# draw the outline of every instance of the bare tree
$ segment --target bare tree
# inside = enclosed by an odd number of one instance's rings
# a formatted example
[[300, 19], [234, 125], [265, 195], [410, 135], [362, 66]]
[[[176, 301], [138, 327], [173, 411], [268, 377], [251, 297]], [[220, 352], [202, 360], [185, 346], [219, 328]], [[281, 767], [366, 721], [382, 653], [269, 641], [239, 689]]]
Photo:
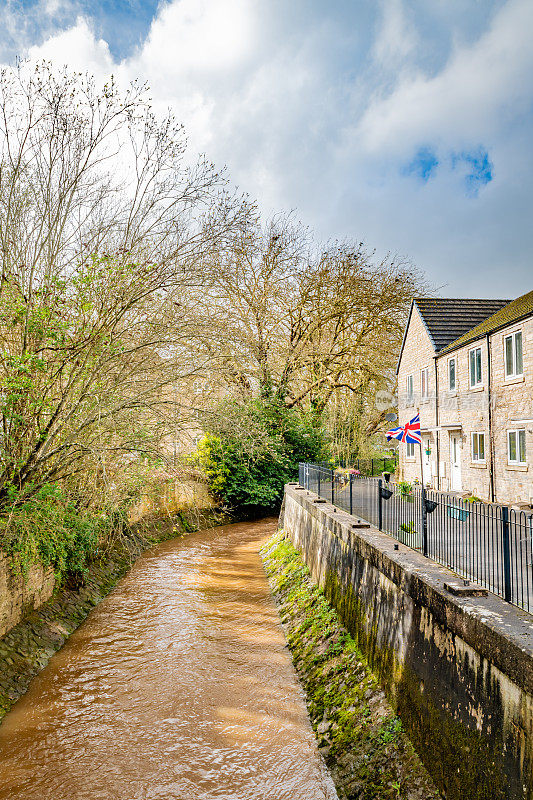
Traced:
[[171, 116], [159, 122], [152, 114], [145, 87], [135, 84], [121, 93], [112, 80], [99, 91], [90, 77], [65, 71], [56, 74], [45, 62], [32, 68], [22, 62], [16, 69], [4, 68], [0, 74], [0, 248], [2, 261], [0, 287], [0, 362], [1, 402], [0, 502], [15, 488], [30, 493], [47, 481], [67, 478], [89, 468], [99, 469], [109, 455], [155, 451], [168, 430], [168, 409], [175, 404], [167, 388], [203, 370], [202, 360], [190, 351], [199, 324], [183, 301], [184, 291], [202, 282], [202, 264], [223, 248], [250, 213], [247, 204], [227, 193], [223, 179], [206, 159], [188, 162], [184, 132]]
[[[221, 376], [231, 390], [245, 397], [257, 394], [273, 398], [289, 407], [307, 408], [319, 418], [343, 402], [351, 406], [356, 398], [364, 398], [363, 407], [377, 391], [393, 388], [395, 362], [410, 301], [414, 293], [424, 291], [420, 275], [410, 264], [392, 256], [377, 260], [362, 244], [334, 243], [321, 250], [314, 246], [307, 231], [285, 219], [276, 219], [263, 229], [256, 223], [238, 232], [231, 248], [227, 248], [212, 265], [208, 282], [196, 304], [204, 311], [203, 330], [210, 331], [210, 341], [214, 342]], [[383, 420], [380, 412], [366, 414], [367, 426], [374, 431]]]

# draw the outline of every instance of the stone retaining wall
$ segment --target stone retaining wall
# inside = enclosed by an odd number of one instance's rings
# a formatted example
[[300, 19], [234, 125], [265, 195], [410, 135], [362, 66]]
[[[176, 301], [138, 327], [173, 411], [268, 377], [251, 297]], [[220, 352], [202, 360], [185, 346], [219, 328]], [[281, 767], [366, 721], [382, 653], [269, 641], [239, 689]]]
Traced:
[[533, 617], [490, 594], [486, 597], [456, 597], [443, 588], [446, 582], [463, 583], [452, 573], [373, 528], [353, 528], [355, 519], [317, 498], [314, 494], [291, 485], [287, 486], [280, 524], [307, 564], [314, 580], [318, 583], [365, 654], [379, 678], [433, 779], [449, 800], [533, 800]]
[[90, 611], [112, 588], [146, 546], [146, 540], [132, 536], [124, 539], [102, 562], [93, 563], [83, 586], [78, 588], [62, 587], [48, 601], [33, 610], [26, 609], [26, 616], [0, 640], [0, 720], [15, 702], [27, 689], [31, 681], [46, 665], [51, 657], [85, 618]]
[[27, 614], [47, 601], [53, 594], [55, 583], [54, 573], [52, 569], [45, 570], [40, 566], [34, 565], [30, 568], [26, 580], [21, 576], [16, 577], [12, 575], [9, 566], [9, 559], [0, 553], [0, 638], [23, 619]]
[[339, 800], [384, 800], [388, 798], [407, 800], [440, 800], [441, 796], [434, 786], [377, 681], [354, 642], [317, 586], [313, 584], [299, 554], [281, 532], [277, 532], [261, 550], [263, 562], [278, 609], [295, 668], [304, 688], [308, 710], [319, 748], [337, 788]]

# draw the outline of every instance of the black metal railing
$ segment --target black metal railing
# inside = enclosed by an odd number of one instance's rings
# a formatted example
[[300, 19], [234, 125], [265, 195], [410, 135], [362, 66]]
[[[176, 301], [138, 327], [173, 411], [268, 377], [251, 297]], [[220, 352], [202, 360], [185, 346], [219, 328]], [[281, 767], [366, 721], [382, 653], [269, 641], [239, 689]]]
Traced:
[[[368, 477], [380, 477], [384, 471], [393, 473], [398, 465], [398, 458], [396, 454], [391, 456], [382, 456], [371, 458], [357, 458], [348, 463], [344, 459], [340, 459], [337, 463], [338, 467], [346, 469], [350, 468], [355, 471], [355, 474]], [[331, 469], [331, 464], [327, 462], [323, 462], [319, 465]]]
[[453, 494], [424, 489], [420, 486], [391, 480], [389, 474], [384, 477], [367, 477], [357, 473], [356, 469], [335, 469], [315, 464], [300, 464], [299, 483], [340, 508], [367, 521], [404, 544], [449, 568], [465, 579], [471, 580], [523, 609], [533, 612], [533, 512], [514, 509], [506, 506], [467, 501]]

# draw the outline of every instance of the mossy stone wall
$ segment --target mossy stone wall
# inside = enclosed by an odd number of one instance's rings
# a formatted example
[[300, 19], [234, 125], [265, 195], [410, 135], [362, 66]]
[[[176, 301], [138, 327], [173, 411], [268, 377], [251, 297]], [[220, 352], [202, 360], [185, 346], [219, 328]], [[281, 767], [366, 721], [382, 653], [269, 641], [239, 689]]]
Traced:
[[0, 553], [0, 637], [12, 628], [26, 616], [32, 610], [40, 606], [52, 596], [55, 586], [55, 577], [52, 568], [44, 569], [39, 563], [31, 566], [26, 577], [19, 575], [13, 575], [8, 557]]
[[353, 529], [354, 519], [327, 504], [314, 502], [317, 496], [288, 485], [283, 510], [282, 527], [302, 556], [312, 575], [377, 674], [414, 745], [436, 783], [448, 800], [533, 800], [533, 618], [496, 597], [456, 598], [444, 590], [444, 582], [453, 579], [453, 574], [402, 545], [396, 552], [394, 539], [373, 529]]

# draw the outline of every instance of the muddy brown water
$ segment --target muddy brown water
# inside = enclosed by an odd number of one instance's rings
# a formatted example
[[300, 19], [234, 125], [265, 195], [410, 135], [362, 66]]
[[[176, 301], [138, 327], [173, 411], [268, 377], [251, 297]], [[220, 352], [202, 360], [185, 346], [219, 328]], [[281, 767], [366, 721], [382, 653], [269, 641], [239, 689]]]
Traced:
[[258, 549], [276, 527], [274, 519], [217, 528], [161, 544], [144, 554], [112, 592], [92, 613], [55, 656], [0, 725], [0, 800], [234, 800], [334, 800], [337, 796], [319, 754], [262, 567]]

